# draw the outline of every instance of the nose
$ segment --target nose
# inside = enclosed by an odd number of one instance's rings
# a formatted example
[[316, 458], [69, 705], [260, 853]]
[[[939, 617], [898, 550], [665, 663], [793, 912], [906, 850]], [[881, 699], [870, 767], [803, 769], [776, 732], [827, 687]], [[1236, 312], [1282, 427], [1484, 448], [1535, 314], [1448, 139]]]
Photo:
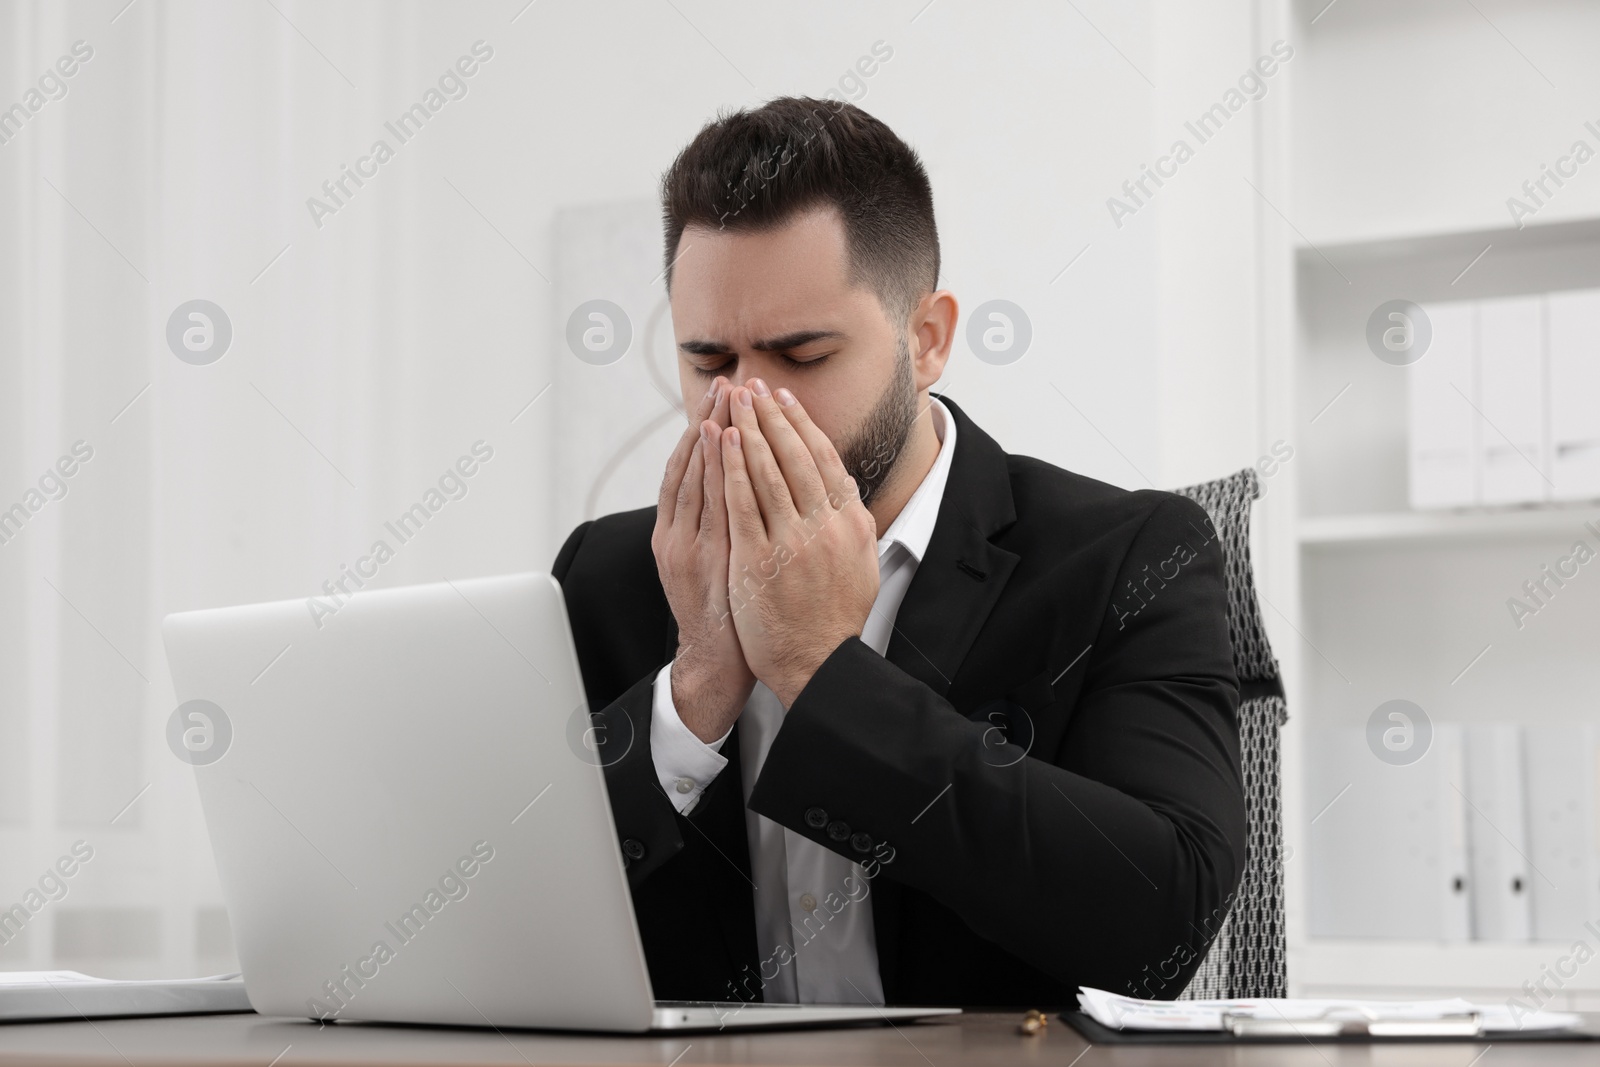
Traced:
[[738, 357], [738, 361], [733, 373], [728, 374], [731, 382], [749, 386], [754, 379], [760, 379], [771, 390], [775, 390], [781, 385], [788, 384], [790, 371], [779, 354], [754, 353], [749, 355]]

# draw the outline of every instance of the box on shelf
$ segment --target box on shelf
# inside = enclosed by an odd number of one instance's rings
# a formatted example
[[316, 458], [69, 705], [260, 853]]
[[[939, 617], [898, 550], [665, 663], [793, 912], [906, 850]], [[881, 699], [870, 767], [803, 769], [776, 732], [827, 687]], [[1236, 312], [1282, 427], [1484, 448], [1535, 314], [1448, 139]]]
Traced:
[[1600, 497], [1600, 290], [1580, 290], [1548, 294], [1548, 347], [1551, 379], [1550, 416], [1551, 479], [1554, 499], [1573, 500]]
[[1587, 922], [1600, 920], [1600, 842], [1597, 838], [1600, 798], [1600, 728], [1590, 725], [1527, 727], [1524, 732], [1524, 753], [1527, 793], [1528, 856], [1534, 872], [1532, 883], [1533, 938], [1545, 941], [1567, 941], [1579, 935]]
[[1307, 768], [1310, 859], [1311, 935], [1320, 938], [1381, 938], [1461, 942], [1470, 936], [1465, 807], [1454, 783], [1462, 782], [1462, 730], [1456, 725], [1434, 725], [1423, 756], [1402, 766], [1382, 761], [1370, 748], [1366, 731], [1359, 729], [1317, 729]]
[[1378, 755], [1366, 730], [1344, 728], [1315, 731], [1307, 773], [1311, 858], [1311, 937], [1421, 942], [1566, 943], [1589, 936], [1600, 919], [1600, 724], [1525, 726], [1514, 723], [1459, 725], [1434, 723], [1427, 751], [1416, 761], [1396, 766]]
[[1578, 500], [1600, 498], [1600, 290], [1572, 291], [1434, 304], [1426, 309], [1434, 336], [1424, 357], [1406, 369], [1410, 505], [1420, 510]]
[[1468, 894], [1471, 902], [1473, 940], [1526, 943], [1532, 930], [1530, 880], [1535, 876], [1529, 868], [1522, 731], [1516, 724], [1473, 724], [1465, 730], [1465, 782], [1460, 786], [1466, 811], [1469, 864]]

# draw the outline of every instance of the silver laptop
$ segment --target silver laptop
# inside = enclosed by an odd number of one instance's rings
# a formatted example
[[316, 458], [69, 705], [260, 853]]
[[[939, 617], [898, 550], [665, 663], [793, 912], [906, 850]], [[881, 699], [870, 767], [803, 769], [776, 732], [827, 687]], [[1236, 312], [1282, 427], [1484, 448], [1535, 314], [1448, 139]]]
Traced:
[[331, 1019], [617, 1031], [809, 1025], [952, 1014], [957, 1009], [716, 1003], [671, 1004], [654, 1001], [603, 777], [593, 744], [580, 670], [559, 585], [547, 574], [522, 574], [170, 615], [162, 628], [179, 704], [168, 724], [169, 745], [193, 766], [249, 999], [260, 1014]]

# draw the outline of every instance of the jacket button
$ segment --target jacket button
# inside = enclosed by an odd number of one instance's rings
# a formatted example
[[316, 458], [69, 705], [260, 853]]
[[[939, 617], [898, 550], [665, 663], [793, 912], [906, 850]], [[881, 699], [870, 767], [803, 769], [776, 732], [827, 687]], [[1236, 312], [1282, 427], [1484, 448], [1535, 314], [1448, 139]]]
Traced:
[[622, 845], [622, 850], [625, 857], [632, 860], [641, 860], [645, 857], [646, 850], [644, 845], [636, 839], [625, 839]]
[[828, 815], [824, 809], [815, 806], [810, 808], [805, 812], [804, 819], [807, 825], [814, 829], [821, 829], [828, 824]]
[[857, 833], [850, 838], [850, 844], [853, 850], [857, 852], [864, 853], [868, 852], [872, 849], [874, 842], [870, 835], [863, 833]]
[[851, 835], [850, 827], [843, 821], [836, 820], [828, 824], [827, 831], [829, 838], [835, 841], [842, 842], [848, 839]]

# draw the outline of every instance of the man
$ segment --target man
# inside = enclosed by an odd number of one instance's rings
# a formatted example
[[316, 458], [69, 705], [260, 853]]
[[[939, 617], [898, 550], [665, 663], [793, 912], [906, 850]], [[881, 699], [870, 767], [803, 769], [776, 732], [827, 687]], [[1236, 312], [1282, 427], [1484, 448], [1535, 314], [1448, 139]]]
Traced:
[[928, 179], [915, 153], [884, 125], [853, 106], [786, 97], [707, 124], [663, 177], [667, 275], [688, 429], [668, 462], [657, 505], [580, 524], [552, 567], [565, 593], [653, 985], [663, 999], [1046, 1006], [1073, 1004], [1078, 984], [1166, 997], [1180, 992], [1226, 913], [1244, 861], [1246, 839], [1221, 550], [1203, 508], [1172, 493], [1123, 490], [1002, 449], [949, 398], [929, 394], [948, 360], [958, 318], [955, 296], [937, 288], [939, 251]]

